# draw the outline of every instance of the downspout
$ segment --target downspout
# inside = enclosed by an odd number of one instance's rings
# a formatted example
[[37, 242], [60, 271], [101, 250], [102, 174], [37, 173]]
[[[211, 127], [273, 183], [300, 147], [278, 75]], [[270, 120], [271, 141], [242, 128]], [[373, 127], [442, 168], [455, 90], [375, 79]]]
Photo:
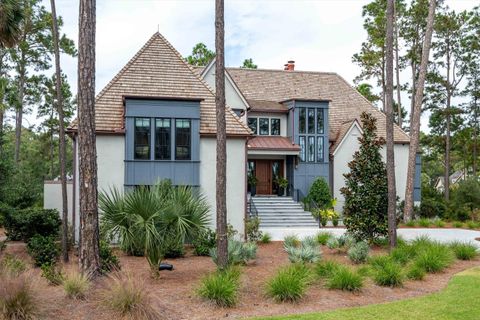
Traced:
[[247, 137], [245, 143], [245, 156], [244, 179], [245, 183], [244, 192], [244, 211], [245, 215], [244, 220], [244, 240], [247, 241], [247, 235], [246, 224], [248, 220], [247, 204], [248, 200], [248, 173], [247, 175], [248, 169], [248, 145], [249, 137]]

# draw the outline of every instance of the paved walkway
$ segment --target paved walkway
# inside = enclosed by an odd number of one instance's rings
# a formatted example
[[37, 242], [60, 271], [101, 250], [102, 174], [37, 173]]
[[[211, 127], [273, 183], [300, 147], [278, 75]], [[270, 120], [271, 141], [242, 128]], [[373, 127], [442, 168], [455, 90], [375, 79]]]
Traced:
[[[475, 238], [480, 238], [480, 231], [451, 228], [443, 228], [439, 229], [429, 228], [398, 228], [398, 234], [406, 240], [411, 240], [423, 235], [427, 236], [434, 240], [442, 242], [450, 242], [454, 241], [471, 242], [480, 248], [480, 241], [476, 241]], [[323, 229], [315, 228], [262, 228], [261, 231], [267, 232], [272, 236], [272, 240], [275, 241], [283, 240], [284, 236], [294, 234], [302, 238], [307, 236], [314, 235], [320, 231], [327, 231], [337, 236], [341, 235], [346, 232], [344, 228], [321, 228]]]

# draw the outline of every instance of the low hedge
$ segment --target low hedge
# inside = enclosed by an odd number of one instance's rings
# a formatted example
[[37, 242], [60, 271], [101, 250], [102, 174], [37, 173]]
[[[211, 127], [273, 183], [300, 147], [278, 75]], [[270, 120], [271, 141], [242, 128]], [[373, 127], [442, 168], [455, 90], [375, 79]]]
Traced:
[[58, 236], [61, 224], [58, 211], [54, 209], [30, 208], [25, 209], [11, 209], [5, 210], [4, 224], [7, 237], [11, 240], [20, 240], [27, 241], [35, 235], [38, 234], [42, 236]]

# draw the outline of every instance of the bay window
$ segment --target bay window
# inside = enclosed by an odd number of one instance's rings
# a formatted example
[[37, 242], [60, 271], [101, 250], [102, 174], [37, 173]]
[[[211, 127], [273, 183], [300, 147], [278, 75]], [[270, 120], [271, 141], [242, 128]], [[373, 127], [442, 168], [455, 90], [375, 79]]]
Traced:
[[134, 127], [134, 159], [145, 160], [150, 159], [150, 118], [135, 118]]

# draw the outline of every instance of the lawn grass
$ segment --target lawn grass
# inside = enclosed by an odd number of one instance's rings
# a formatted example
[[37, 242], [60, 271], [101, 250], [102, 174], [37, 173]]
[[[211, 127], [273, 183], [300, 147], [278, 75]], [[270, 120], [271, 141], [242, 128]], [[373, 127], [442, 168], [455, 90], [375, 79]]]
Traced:
[[440, 292], [416, 298], [408, 299], [389, 303], [350, 308], [327, 312], [267, 318], [256, 318], [259, 319], [276, 319], [280, 320], [287, 319], [314, 320], [352, 320], [360, 319], [364, 320], [375, 319], [401, 320], [406, 319], [422, 319], [449, 320], [454, 319], [471, 320], [478, 319], [480, 312], [480, 275], [480, 268], [477, 267], [460, 273], [454, 276], [447, 287]]

